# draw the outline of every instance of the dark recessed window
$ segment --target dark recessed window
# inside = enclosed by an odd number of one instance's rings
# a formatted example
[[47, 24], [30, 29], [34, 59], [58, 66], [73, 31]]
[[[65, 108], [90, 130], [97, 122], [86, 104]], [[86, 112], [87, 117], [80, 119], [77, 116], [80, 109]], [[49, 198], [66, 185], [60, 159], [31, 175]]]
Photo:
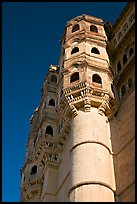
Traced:
[[121, 96], [123, 97], [124, 96], [126, 92], [126, 88], [125, 85], [122, 85], [121, 90]]
[[132, 78], [129, 78], [128, 81], [128, 88], [131, 88], [133, 85]]
[[76, 47], [72, 49], [71, 54], [73, 54], [77, 52], [79, 52], [79, 48], [77, 47]]
[[121, 65], [120, 60], [117, 65], [117, 71], [118, 73], [121, 69]]
[[98, 33], [98, 30], [96, 26], [92, 25], [90, 27], [90, 31]]
[[132, 23], [133, 22], [135, 18], [135, 14], [133, 13], [132, 13], [129, 19], [130, 23]]
[[113, 41], [113, 45], [116, 46], [117, 42], [117, 40], [115, 38]]
[[128, 24], [126, 22], [123, 27], [123, 29], [125, 32], [128, 28]]
[[50, 99], [49, 104], [51, 106], [55, 106], [55, 102], [54, 99]]
[[129, 53], [130, 57], [134, 52], [133, 48], [130, 48]]
[[63, 95], [63, 90], [61, 88], [60, 97]]
[[99, 50], [95, 47], [94, 46], [91, 50], [91, 53], [100, 54]]
[[46, 128], [46, 134], [53, 136], [53, 129], [49, 124]]
[[92, 81], [98, 83], [102, 84], [102, 82], [101, 78], [98, 74], [94, 74], [92, 77]]
[[79, 74], [80, 73], [76, 72], [72, 74], [70, 79], [70, 83], [71, 83], [75, 81], [79, 80]]
[[34, 165], [31, 170], [31, 175], [38, 173], [37, 172], [37, 167], [38, 166]]
[[123, 59], [123, 65], [125, 65], [127, 61], [127, 56], [128, 55], [124, 54]]
[[74, 25], [72, 29], [72, 33], [77, 31], [78, 29], [79, 31], [79, 24], [75, 24], [77, 25]]
[[119, 32], [118, 35], [118, 39], [121, 39], [122, 35], [122, 32]]
[[51, 78], [51, 82], [53, 82], [57, 83], [57, 77], [54, 75], [52, 75]]

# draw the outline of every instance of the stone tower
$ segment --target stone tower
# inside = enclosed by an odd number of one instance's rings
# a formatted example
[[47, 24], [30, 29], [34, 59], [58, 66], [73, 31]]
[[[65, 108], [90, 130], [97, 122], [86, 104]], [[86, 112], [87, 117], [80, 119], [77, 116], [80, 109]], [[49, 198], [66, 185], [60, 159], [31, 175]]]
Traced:
[[104, 28], [104, 24], [102, 19], [83, 14], [69, 21], [66, 26], [61, 41], [61, 51], [59, 65], [51, 65], [45, 78], [42, 90], [42, 96], [40, 104], [36, 109], [30, 121], [30, 132], [26, 146], [27, 150], [25, 161], [21, 172], [22, 176], [21, 187], [21, 201], [64, 202], [76, 202], [80, 201], [99, 202], [116, 201], [116, 192], [118, 196], [120, 188], [116, 189], [118, 181], [118, 165], [115, 159], [115, 140], [118, 134], [116, 118], [120, 106], [118, 93], [112, 64], [106, 50], [108, 40]]
[[106, 43], [107, 39], [104, 30], [102, 18], [100, 19], [86, 15], [82, 15], [75, 18], [68, 22], [64, 36], [62, 41], [64, 49], [64, 66], [62, 70], [64, 79], [63, 86], [65, 97], [72, 113], [70, 117], [71, 123], [70, 152], [70, 165], [71, 169], [70, 174], [70, 186], [69, 193], [70, 201], [114, 201], [114, 196], [115, 184], [112, 155], [111, 142], [111, 137], [109, 125], [109, 120], [113, 114], [114, 108], [112, 105], [114, 102], [114, 96], [111, 89], [113, 77], [110, 68], [109, 59], [106, 50]]

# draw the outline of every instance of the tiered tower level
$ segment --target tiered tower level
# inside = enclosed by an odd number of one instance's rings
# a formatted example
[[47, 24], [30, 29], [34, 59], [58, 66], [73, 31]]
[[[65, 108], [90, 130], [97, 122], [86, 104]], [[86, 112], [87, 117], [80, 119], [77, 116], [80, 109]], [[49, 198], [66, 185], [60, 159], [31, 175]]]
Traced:
[[69, 21], [66, 26], [61, 42], [61, 54], [58, 66], [51, 65], [46, 76], [42, 90], [42, 98], [39, 107], [37, 107], [30, 121], [30, 133], [28, 138], [26, 158], [23, 167], [21, 171], [22, 175], [21, 190], [21, 201], [37, 201], [48, 202], [52, 201], [56, 202], [79, 201], [107, 201], [115, 201], [116, 185], [114, 162], [114, 154], [112, 150], [112, 141], [113, 141], [110, 124], [117, 113], [120, 105], [118, 93], [114, 84], [114, 73], [106, 49], [108, 39], [105, 32], [102, 19], [83, 14]]

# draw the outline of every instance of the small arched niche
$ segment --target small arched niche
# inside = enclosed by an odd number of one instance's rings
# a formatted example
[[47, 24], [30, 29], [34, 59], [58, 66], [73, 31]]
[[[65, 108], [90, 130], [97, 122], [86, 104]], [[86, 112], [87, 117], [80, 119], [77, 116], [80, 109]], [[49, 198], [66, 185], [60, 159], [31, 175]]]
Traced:
[[49, 135], [53, 136], [53, 129], [49, 124], [46, 128], [46, 134]]
[[70, 83], [75, 82], [73, 81], [78, 81], [79, 79], [79, 72], [76, 72], [72, 74], [70, 78]]
[[52, 75], [51, 78], [51, 82], [57, 83], [57, 79], [56, 75]]
[[31, 175], [33, 175], [37, 173], [37, 167], [38, 166], [34, 165], [31, 170]]
[[131, 76], [128, 80], [128, 87], [129, 89], [133, 87], [133, 82]]
[[117, 64], [117, 74], [121, 69], [122, 68], [121, 65], [120, 60]]
[[90, 27], [90, 31], [93, 32], [98, 33], [98, 30], [96, 26], [95, 25], [91, 25]]
[[121, 97], [123, 97], [124, 96], [126, 92], [126, 88], [125, 85], [122, 85], [121, 90]]
[[51, 106], [55, 106], [55, 100], [54, 99], [50, 99], [49, 102], [50, 107]]
[[98, 54], [100, 54], [99, 50], [95, 47], [94, 46], [91, 50], [91, 53]]
[[74, 25], [72, 29], [72, 33], [78, 31], [79, 29], [79, 24], [75, 24], [77, 25]]
[[75, 53], [79, 52], [79, 48], [78, 47], [74, 47], [71, 52], [71, 55]]
[[93, 82], [97, 83], [102, 84], [102, 81], [101, 77], [97, 74], [93, 74], [92, 79]]

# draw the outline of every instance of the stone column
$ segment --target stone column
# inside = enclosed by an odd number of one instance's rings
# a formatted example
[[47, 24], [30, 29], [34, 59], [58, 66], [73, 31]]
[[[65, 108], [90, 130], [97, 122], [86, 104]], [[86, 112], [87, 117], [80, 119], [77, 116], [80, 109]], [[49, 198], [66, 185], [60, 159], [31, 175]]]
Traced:
[[114, 202], [115, 180], [114, 175], [114, 171], [112, 154], [111, 147], [110, 132], [109, 123], [105, 115], [100, 115], [97, 108], [91, 107], [90, 110], [85, 112], [81, 110], [77, 111], [77, 114], [72, 115], [71, 128], [71, 146], [70, 155], [71, 153], [70, 179], [71, 183], [69, 193], [70, 201], [81, 202]]

